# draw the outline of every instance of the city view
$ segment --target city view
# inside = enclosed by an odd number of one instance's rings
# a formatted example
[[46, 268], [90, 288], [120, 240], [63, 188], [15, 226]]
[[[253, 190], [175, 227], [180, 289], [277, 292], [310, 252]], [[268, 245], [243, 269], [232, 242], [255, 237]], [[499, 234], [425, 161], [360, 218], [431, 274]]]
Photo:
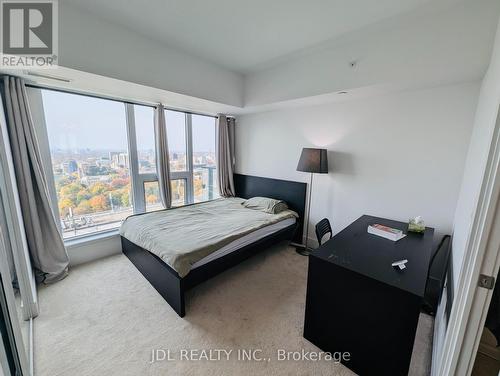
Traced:
[[[78, 151], [60, 150], [52, 150], [52, 163], [62, 231], [65, 237], [82, 233], [82, 229], [95, 227], [101, 225], [111, 229], [114, 223], [118, 222], [132, 213], [130, 176], [128, 166], [128, 156], [126, 152], [121, 151], [91, 150], [87, 149]], [[99, 213], [99, 215], [89, 215]]]
[[[144, 192], [144, 196], [133, 198], [128, 149], [126, 108], [123, 102], [47, 90], [41, 90], [51, 153], [52, 168], [61, 227], [64, 238], [68, 238], [117, 228], [125, 218], [132, 214], [134, 202], [139, 203], [148, 211], [163, 209], [156, 177], [154, 126], [154, 109], [149, 106], [133, 105], [134, 112], [137, 154], [139, 181], [133, 183], [145, 185], [137, 190]], [[172, 206], [180, 206], [190, 202], [200, 202], [219, 197], [216, 185], [215, 142], [215, 118], [206, 116], [189, 114], [172, 110], [165, 110], [171, 172], [176, 179], [171, 179]], [[188, 171], [187, 144], [191, 148], [192, 171]]]
[[[122, 220], [133, 213], [128, 153], [122, 150], [92, 150], [87, 149], [78, 151], [58, 150], [52, 150], [52, 159], [53, 171], [63, 234], [67, 237], [114, 228], [120, 224]], [[201, 152], [193, 155], [193, 190], [194, 202], [200, 202], [215, 198], [217, 194], [215, 184], [215, 154], [210, 152]], [[162, 209], [158, 182], [145, 182], [145, 196], [146, 210], [150, 211]], [[176, 179], [171, 182], [173, 206], [180, 206], [186, 204], [186, 183], [184, 179]], [[154, 150], [143, 150], [138, 153], [139, 157], [138, 162], [142, 173], [156, 173]], [[170, 157], [170, 163], [172, 171], [186, 171], [186, 155], [179, 152], [171, 152]]]

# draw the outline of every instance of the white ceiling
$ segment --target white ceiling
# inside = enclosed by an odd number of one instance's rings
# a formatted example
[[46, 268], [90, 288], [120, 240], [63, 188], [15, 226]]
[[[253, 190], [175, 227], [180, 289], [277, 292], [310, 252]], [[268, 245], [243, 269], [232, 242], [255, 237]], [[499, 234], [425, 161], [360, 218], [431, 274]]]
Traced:
[[399, 15], [433, 3], [451, 2], [455, 0], [147, 0], [64, 0], [64, 4], [68, 3], [95, 14], [110, 22], [120, 25], [156, 41], [240, 73], [247, 73], [267, 62], [338, 37], [343, 34], [383, 20], [387, 18]]

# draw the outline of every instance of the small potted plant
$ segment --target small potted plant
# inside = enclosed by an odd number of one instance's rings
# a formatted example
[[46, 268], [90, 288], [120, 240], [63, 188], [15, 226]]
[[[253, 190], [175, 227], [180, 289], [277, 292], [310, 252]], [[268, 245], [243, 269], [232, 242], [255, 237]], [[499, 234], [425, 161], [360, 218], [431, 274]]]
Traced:
[[409, 232], [422, 233], [425, 231], [425, 224], [422, 218], [423, 217], [418, 216], [409, 220], [408, 230]]

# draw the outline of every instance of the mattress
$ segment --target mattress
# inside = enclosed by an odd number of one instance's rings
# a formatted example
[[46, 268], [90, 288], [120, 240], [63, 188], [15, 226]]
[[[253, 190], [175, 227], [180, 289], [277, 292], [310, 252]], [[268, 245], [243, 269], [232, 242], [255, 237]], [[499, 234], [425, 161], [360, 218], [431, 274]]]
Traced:
[[202, 259], [198, 261], [192, 265], [191, 270], [206, 264], [214, 260], [224, 256], [244, 247], [259, 240], [263, 238], [279, 231], [292, 225], [296, 222], [296, 218], [289, 218], [278, 222], [259, 229], [240, 238], [221, 248]]

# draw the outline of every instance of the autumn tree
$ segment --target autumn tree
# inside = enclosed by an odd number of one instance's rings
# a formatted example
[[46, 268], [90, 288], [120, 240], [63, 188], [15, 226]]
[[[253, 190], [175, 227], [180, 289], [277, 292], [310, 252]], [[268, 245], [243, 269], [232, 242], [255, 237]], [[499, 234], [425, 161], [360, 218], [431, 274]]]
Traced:
[[90, 193], [93, 195], [100, 195], [109, 190], [107, 185], [103, 183], [99, 182], [92, 184], [89, 189]]
[[74, 182], [60, 188], [59, 195], [62, 197], [71, 198], [69, 199], [76, 200], [76, 196], [79, 191], [85, 188], [84, 186], [79, 183], [75, 182]]
[[121, 198], [122, 206], [124, 207], [128, 207], [131, 205], [130, 202], [130, 196], [129, 189], [124, 189], [122, 193]]
[[89, 201], [89, 203], [91, 207], [94, 212], [107, 210], [109, 209], [109, 205], [108, 201], [105, 196], [101, 194], [102, 195], [93, 196]]
[[85, 188], [86, 189], [82, 189], [76, 193], [76, 204], [78, 205], [83, 201], [88, 201], [92, 196], [90, 192]]
[[149, 205], [150, 204], [154, 204], [158, 202], [158, 197], [156, 195], [152, 194], [151, 194], [146, 197], [146, 200]]
[[129, 183], [129, 179], [121, 178], [116, 178], [111, 181], [111, 187], [114, 189], [118, 189], [127, 186]]
[[62, 198], [59, 202], [59, 209], [61, 216], [67, 216], [69, 213], [69, 209], [74, 207], [74, 204], [71, 199], [67, 198]]
[[90, 200], [82, 200], [74, 210], [74, 213], [78, 215], [88, 214], [92, 212], [93, 210], [92, 206], [89, 201]]

